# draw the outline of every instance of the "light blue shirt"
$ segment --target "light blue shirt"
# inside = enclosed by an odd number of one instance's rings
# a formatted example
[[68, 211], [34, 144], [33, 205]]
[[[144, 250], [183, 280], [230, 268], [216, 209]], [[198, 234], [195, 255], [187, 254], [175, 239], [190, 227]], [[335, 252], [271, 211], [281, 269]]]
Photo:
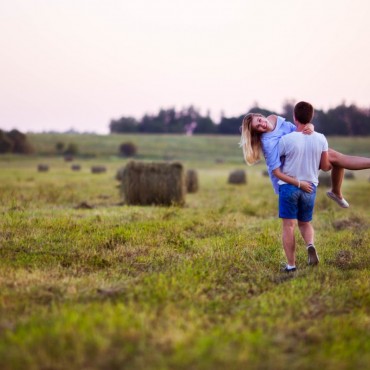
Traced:
[[272, 171], [277, 168], [281, 168], [281, 163], [279, 149], [279, 142], [281, 137], [292, 132], [296, 131], [296, 126], [292, 123], [285, 120], [285, 118], [278, 116], [276, 125], [273, 131], [262, 134], [261, 139], [262, 148], [263, 154], [265, 158], [268, 171], [275, 193], [278, 194], [279, 190], [278, 179], [273, 175]]

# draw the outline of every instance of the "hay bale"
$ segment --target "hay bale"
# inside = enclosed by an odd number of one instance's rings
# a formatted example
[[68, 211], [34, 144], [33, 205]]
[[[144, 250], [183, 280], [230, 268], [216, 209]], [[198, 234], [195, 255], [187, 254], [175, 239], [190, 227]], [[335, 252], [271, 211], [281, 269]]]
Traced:
[[237, 170], [235, 171], [234, 171], [229, 174], [228, 183], [231, 184], [246, 184], [247, 182], [246, 172], [243, 170]]
[[65, 154], [67, 155], [64, 155], [64, 161], [66, 162], [70, 162], [74, 160], [74, 159], [73, 155], [69, 154]]
[[104, 173], [107, 171], [107, 170], [105, 166], [92, 166], [91, 168], [91, 172], [95, 174]]
[[118, 169], [116, 173], [115, 179], [118, 181], [122, 181], [123, 179], [124, 174], [125, 170], [125, 167], [122, 167]]
[[198, 175], [196, 171], [191, 169], [188, 169], [186, 173], [186, 189], [188, 193], [195, 193], [197, 192], [199, 188]]
[[355, 179], [355, 176], [353, 172], [351, 171], [345, 171], [344, 176], [345, 180], [346, 179], [352, 180]]
[[154, 163], [147, 163], [132, 161], [127, 164], [123, 175], [121, 192], [124, 197], [126, 204], [133, 205], [150, 205], [154, 204], [161, 205], [183, 205], [185, 202], [185, 176], [182, 164], [177, 162], [171, 163], [162, 162]]
[[48, 172], [49, 170], [49, 166], [45, 164], [38, 164], [37, 168], [38, 170], [38, 172]]
[[80, 171], [81, 170], [81, 166], [78, 164], [73, 164], [71, 167], [72, 171]]
[[320, 171], [319, 176], [319, 186], [322, 187], [331, 187], [331, 177], [330, 173], [327, 173]]

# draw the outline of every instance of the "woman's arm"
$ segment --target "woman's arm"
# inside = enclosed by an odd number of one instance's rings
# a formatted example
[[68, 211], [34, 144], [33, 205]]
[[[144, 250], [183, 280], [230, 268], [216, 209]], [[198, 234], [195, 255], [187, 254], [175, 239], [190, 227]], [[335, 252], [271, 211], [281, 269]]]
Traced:
[[314, 125], [311, 123], [307, 123], [309, 124], [306, 124], [302, 132], [303, 132], [303, 134], [311, 135], [314, 131]]
[[304, 191], [310, 193], [312, 192], [312, 184], [308, 182], [304, 181], [301, 181], [297, 179], [287, 175], [281, 172], [280, 168], [276, 168], [273, 172], [274, 176], [283, 181], [292, 185], [296, 186], [300, 188]]

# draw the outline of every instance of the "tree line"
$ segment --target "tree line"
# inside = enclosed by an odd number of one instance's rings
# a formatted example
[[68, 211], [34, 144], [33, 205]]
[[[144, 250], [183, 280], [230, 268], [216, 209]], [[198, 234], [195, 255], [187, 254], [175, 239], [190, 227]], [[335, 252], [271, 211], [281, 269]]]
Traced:
[[15, 129], [8, 132], [0, 129], [0, 154], [14, 153], [15, 154], [30, 154], [34, 152], [34, 150], [27, 137], [25, 134]]
[[[160, 109], [158, 113], [152, 115], [146, 114], [139, 120], [132, 117], [122, 117], [115, 120], [111, 120], [109, 127], [111, 133], [157, 133], [170, 134], [174, 133], [199, 134], [213, 134], [234, 135], [239, 134], [239, 129], [241, 125], [244, 114], [236, 117], [228, 117], [222, 116], [219, 123], [214, 122], [210, 116], [209, 112], [204, 116], [194, 106], [190, 106], [181, 110], [177, 111], [173, 108], [167, 109]], [[313, 121], [316, 131], [320, 132], [327, 136], [333, 135], [346, 136], [365, 136], [370, 135], [370, 109], [362, 109], [353, 104], [347, 105], [344, 103], [327, 111], [320, 110], [316, 110]], [[264, 115], [276, 114], [284, 117], [288, 120], [292, 121], [294, 103], [286, 102], [283, 106], [281, 114], [276, 112], [256, 106], [249, 109], [249, 112], [260, 113]]]

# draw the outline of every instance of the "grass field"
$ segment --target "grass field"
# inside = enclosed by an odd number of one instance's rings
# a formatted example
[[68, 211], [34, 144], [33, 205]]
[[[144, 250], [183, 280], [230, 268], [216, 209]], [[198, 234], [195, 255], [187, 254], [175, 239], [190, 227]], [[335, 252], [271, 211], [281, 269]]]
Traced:
[[[325, 196], [325, 188], [319, 188], [313, 224], [316, 232], [316, 243], [321, 262], [317, 268], [307, 267], [304, 244], [298, 234], [298, 272], [287, 276], [279, 271], [284, 260], [280, 238], [281, 226], [277, 214], [277, 201], [268, 179], [261, 174], [265, 166], [244, 167], [236, 137], [112, 136], [75, 135], [71, 136], [33, 135], [32, 140], [38, 153], [31, 157], [0, 156], [0, 369], [330, 369], [370, 369], [370, 252], [369, 170], [355, 172], [355, 180], [345, 180], [343, 191], [351, 207], [343, 211]], [[126, 161], [116, 156], [119, 143], [137, 139], [140, 159], [150, 160], [167, 158], [182, 159], [184, 167], [198, 170], [200, 189], [196, 194], [187, 194], [185, 207], [142, 207], [122, 205], [114, 174]], [[71, 163], [52, 155], [57, 141], [77, 142], [82, 156], [73, 161], [83, 167], [78, 173], [70, 170]], [[353, 140], [329, 139], [331, 147], [353, 154], [370, 154], [370, 137]], [[248, 185], [227, 185], [229, 171], [241, 168], [247, 169]], [[92, 174], [89, 167], [96, 164], [107, 165], [107, 173]], [[50, 172], [40, 173], [35, 169], [40, 162], [50, 165]], [[80, 207], [84, 201], [91, 209]]]

